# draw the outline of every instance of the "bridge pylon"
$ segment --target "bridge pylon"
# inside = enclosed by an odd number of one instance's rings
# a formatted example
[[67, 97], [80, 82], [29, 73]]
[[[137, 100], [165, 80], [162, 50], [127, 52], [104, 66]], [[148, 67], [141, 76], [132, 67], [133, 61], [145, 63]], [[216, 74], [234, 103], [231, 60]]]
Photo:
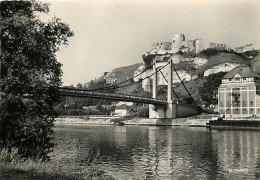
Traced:
[[[154, 118], [158, 119], [165, 118], [170, 118], [170, 119], [182, 117], [187, 117], [199, 114], [197, 106], [187, 104], [183, 103], [179, 103], [179, 101], [175, 101], [172, 94], [173, 90], [172, 87], [173, 79], [172, 60], [170, 59], [167, 66], [168, 66], [168, 70], [167, 81], [165, 77], [165, 79], [167, 82], [167, 103], [163, 104], [161, 104], [149, 105], [149, 118]], [[156, 66], [156, 62], [155, 60], [153, 67], [153, 94], [153, 98], [157, 98], [157, 75]]]
[[166, 114], [166, 118], [176, 118], [177, 116], [177, 104], [178, 106], [177, 102], [174, 102], [173, 99], [172, 91], [173, 92], [172, 86], [173, 80], [172, 76], [173, 78], [172, 65], [172, 59], [169, 59], [168, 70], [168, 75], [167, 80], [168, 78], [167, 94], [167, 103]]
[[[167, 88], [167, 105], [162, 106], [160, 105], [149, 105], [149, 118], [176, 118], [177, 116], [177, 103], [173, 101], [172, 88], [172, 81], [173, 83], [172, 74], [173, 76], [172, 67], [172, 60], [170, 59], [168, 63], [168, 74], [167, 78], [168, 83]], [[154, 61], [153, 68], [153, 85], [152, 92], [153, 98], [157, 98], [157, 78], [158, 76], [156, 70], [156, 61]]]

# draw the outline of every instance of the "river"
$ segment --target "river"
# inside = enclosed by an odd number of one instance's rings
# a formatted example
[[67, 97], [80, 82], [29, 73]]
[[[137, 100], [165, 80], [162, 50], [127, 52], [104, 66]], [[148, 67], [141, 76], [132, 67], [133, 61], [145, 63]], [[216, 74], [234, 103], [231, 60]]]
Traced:
[[213, 130], [203, 127], [185, 127], [127, 126], [59, 126], [55, 128], [55, 142], [58, 142], [54, 150], [54, 154], [53, 158], [61, 159], [65, 163], [77, 162], [79, 166], [88, 160], [90, 152], [94, 158], [99, 151], [99, 157], [97, 161], [98, 166], [108, 174], [112, 176], [116, 179], [211, 179], [260, 179], [260, 131]]

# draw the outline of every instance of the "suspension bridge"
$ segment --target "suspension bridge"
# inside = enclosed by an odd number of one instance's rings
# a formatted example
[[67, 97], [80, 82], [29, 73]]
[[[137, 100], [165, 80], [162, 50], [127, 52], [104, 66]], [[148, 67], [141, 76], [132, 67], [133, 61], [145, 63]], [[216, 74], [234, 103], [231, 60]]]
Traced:
[[[61, 96], [75, 97], [84, 98], [89, 98], [106, 99], [120, 101], [135, 102], [140, 103], [149, 104], [149, 118], [172, 118], [185, 117], [194, 115], [198, 114], [198, 107], [195, 103], [191, 95], [187, 89], [184, 83], [173, 65], [171, 58], [170, 60], [163, 65], [164, 66], [159, 66], [155, 60], [152, 65], [142, 72], [127, 80], [105, 87], [93, 89], [89, 90], [90, 89], [63, 87], [59, 87]], [[128, 88], [136, 84], [141, 82], [148, 78], [152, 78], [152, 98], [132, 95], [126, 94], [113, 93], [101, 92], [104, 90], [112, 90], [124, 88]], [[187, 104], [183, 103], [176, 93], [172, 88], [173, 78], [173, 71], [175, 72], [181, 83], [189, 96], [192, 100], [193, 104]], [[167, 83], [167, 100], [159, 99], [157, 95], [158, 87], [158, 74], [160, 73], [164, 79]], [[152, 67], [152, 73], [144, 78], [134, 82], [134, 78], [139, 77], [144, 73]], [[162, 72], [163, 68], [168, 68], [166, 77]]]

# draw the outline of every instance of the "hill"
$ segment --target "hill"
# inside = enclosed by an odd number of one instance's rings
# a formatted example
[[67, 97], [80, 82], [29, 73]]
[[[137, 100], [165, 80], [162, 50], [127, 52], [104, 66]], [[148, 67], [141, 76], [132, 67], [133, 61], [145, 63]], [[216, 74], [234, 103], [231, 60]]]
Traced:
[[[139, 63], [129, 66], [122, 67], [116, 68], [110, 72], [96, 80], [97, 82], [104, 79], [109, 78], [117, 78], [117, 83], [124, 81], [133, 77], [135, 72], [142, 65], [147, 67], [151, 65], [154, 60], [159, 61], [165, 62], [172, 58], [175, 67], [181, 78], [181, 79], [185, 79], [185, 84], [187, 88], [195, 100], [198, 102], [200, 101], [199, 93], [199, 89], [202, 85], [205, 80], [204, 77], [210, 74], [221, 72], [221, 71], [228, 72], [235, 67], [244, 64], [248, 64], [248, 58], [244, 57], [240, 54], [232, 53], [234, 52], [205, 50], [200, 53], [188, 52], [173, 54], [153, 54], [143, 55], [143, 63]], [[188, 95], [184, 88], [178, 80], [175, 72], [174, 74], [174, 79], [175, 88], [174, 89], [178, 95], [182, 98], [188, 97]], [[140, 90], [140, 84], [136, 84], [126, 88], [122, 88], [117, 92], [121, 93], [125, 93], [129, 94]], [[161, 90], [162, 94], [161, 93], [160, 97], [165, 98], [166, 94], [166, 90]]]
[[244, 64], [248, 64], [248, 62], [242, 58], [242, 57], [232, 53], [225, 53], [221, 52], [217, 54], [208, 58], [208, 62], [204, 65], [200, 67], [193, 72], [193, 75], [197, 75], [203, 73], [207, 70], [212, 68], [212, 67], [227, 63]]
[[126, 80], [129, 79], [134, 76], [134, 73], [139, 66], [141, 66], [142, 63], [138, 63], [128, 66], [121, 67], [113, 69], [111, 72], [106, 73], [106, 75], [104, 75], [96, 79], [94, 82], [97, 82], [105, 78], [117, 78], [117, 82], [121, 82]]
[[[183, 81], [184, 78], [184, 83], [189, 92], [197, 104], [202, 104], [199, 90], [210, 74], [215, 74], [222, 71], [228, 72], [235, 67], [242, 64], [248, 64], [251, 60], [251, 68], [259, 71], [260, 63], [260, 56], [258, 56], [252, 60], [242, 55], [230, 52], [213, 52], [209, 52], [196, 54], [192, 52], [172, 54], [156, 54], [144, 55], [143, 58], [144, 62], [135, 64], [128, 66], [116, 68], [93, 81], [89, 82], [87, 86], [81, 88], [94, 89], [103, 88], [111, 85], [111, 80], [116, 79], [112, 84], [116, 84], [131, 78], [136, 74], [138, 74], [151, 65], [154, 60], [165, 62], [172, 58], [175, 68]], [[88, 99], [67, 98], [56, 107], [60, 115], [73, 115], [96, 114], [109, 114], [113, 109], [116, 102], [110, 100]], [[137, 95], [138, 96], [151, 97], [151, 93], [143, 90], [141, 82], [118, 90], [113, 89], [107, 90], [101, 89], [103, 92], [120, 93]], [[191, 102], [188, 94], [183, 86], [178, 79], [175, 72], [173, 74], [174, 86], [174, 90], [180, 99], [184, 102]], [[158, 86], [158, 98], [163, 99], [167, 99], [167, 85], [161, 85]], [[132, 108], [132, 112], [138, 112], [138, 109], [147, 113], [147, 106], [145, 107], [141, 104], [134, 104]], [[84, 111], [83, 107], [87, 107], [96, 106], [100, 108], [94, 110], [88, 109]], [[131, 80], [124, 84], [119, 84], [122, 86], [135, 82]], [[152, 73], [152, 69], [148, 69], [146, 76]], [[110, 108], [105, 108], [105, 105], [109, 105]], [[167, 73], [167, 70], [162, 73]], [[139, 77], [136, 80], [138, 83]]]

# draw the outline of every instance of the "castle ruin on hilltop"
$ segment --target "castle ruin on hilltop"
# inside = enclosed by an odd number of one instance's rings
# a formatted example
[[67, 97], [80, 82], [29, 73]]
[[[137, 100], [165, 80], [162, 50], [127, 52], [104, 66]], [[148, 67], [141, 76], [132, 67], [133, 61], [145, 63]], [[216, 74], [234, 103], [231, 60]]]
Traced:
[[201, 39], [189, 40], [185, 40], [185, 35], [181, 33], [177, 34], [173, 34], [172, 37], [172, 41], [170, 42], [160, 42], [152, 44], [152, 49], [147, 53], [150, 54], [160, 54], [175, 53], [179, 51], [186, 52], [192, 51], [198, 53], [205, 49], [204, 48], [204, 47]]

